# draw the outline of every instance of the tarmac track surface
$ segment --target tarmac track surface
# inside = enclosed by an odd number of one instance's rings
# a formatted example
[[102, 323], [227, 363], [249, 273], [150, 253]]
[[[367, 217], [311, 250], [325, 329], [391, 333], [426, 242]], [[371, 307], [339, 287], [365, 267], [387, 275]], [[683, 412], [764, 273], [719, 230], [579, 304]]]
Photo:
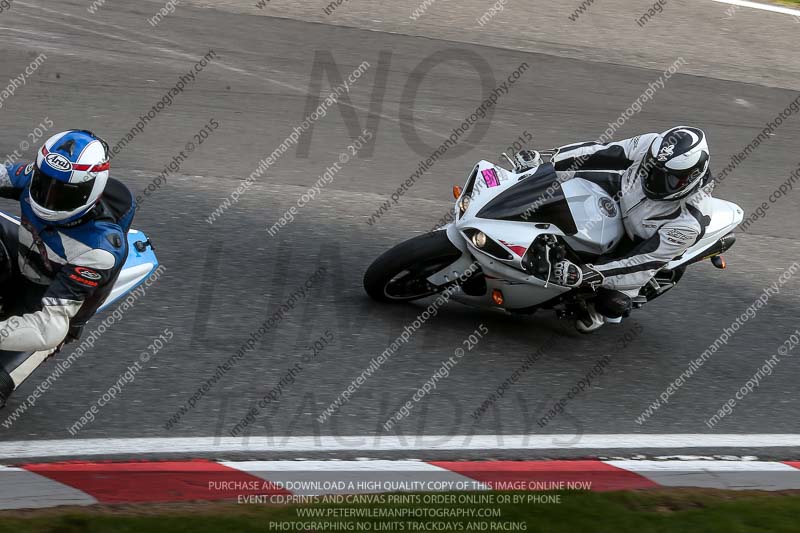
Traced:
[[[0, 20], [4, 35], [0, 54], [3, 76], [17, 76], [41, 52], [48, 59], [0, 110], [0, 146], [8, 154], [46, 117], [54, 122], [51, 132], [76, 127], [100, 131], [113, 145], [210, 49], [218, 57], [113, 160], [114, 173], [139, 194], [182, 149], [188, 155], [177, 173], [143, 202], [134, 225], [150, 234], [166, 272], [146, 295], [9, 428], [0, 426], [0, 441], [71, 438], [67, 429], [111, 386], [166, 327], [175, 336], [75, 438], [194, 437], [225, 436], [257, 401], [273, 390], [317, 338], [328, 336], [334, 340], [283, 388], [250, 428], [251, 435], [373, 435], [481, 323], [490, 332], [397, 427], [404, 435], [563, 434], [569, 443], [591, 434], [726, 434], [799, 433], [797, 385], [800, 361], [789, 356], [713, 430], [704, 424], [758, 369], [798, 327], [799, 280], [791, 279], [647, 423], [637, 424], [634, 419], [798, 258], [797, 196], [790, 191], [728, 251], [729, 268], [722, 273], [707, 263], [693, 266], [676, 289], [622, 324], [583, 337], [548, 313], [523, 318], [451, 304], [433, 318], [326, 423], [316, 418], [421, 311], [422, 305], [386, 306], [369, 301], [361, 286], [362, 273], [376, 256], [397, 242], [430, 229], [452, 206], [450, 190], [479, 158], [497, 160], [497, 154], [527, 130], [539, 148], [597, 138], [672, 62], [651, 69], [346, 27], [183, 6], [153, 29], [146, 21], [161, 4], [107, 5], [91, 17], [82, 1], [51, 4], [17, 2]], [[621, 138], [686, 122], [704, 127], [712, 140], [714, 167], [720, 169], [798, 95], [791, 90], [678, 73], [614, 137]], [[719, 187], [716, 195], [739, 203], [748, 215], [797, 169], [798, 116], [786, 122]], [[344, 77], [366, 60], [370, 68], [350, 87], [349, 105], [335, 106], [315, 124], [306, 151], [293, 146], [212, 225], [205, 219], [306, 118], [314, 76], [326, 61]], [[460, 142], [457, 156], [439, 162], [383, 217], [370, 227], [365, 221], [494, 87], [525, 62], [529, 67], [478, 128], [484, 135]], [[291, 312], [170, 430], [164, 424], [221, 365], [320, 266], [326, 273]], [[267, 231], [353, 142], [350, 134], [365, 127], [371, 109], [376, 142], [347, 163], [293, 222], [271, 237]], [[535, 422], [606, 356], [604, 370], [543, 429]], [[542, 345], [544, 353], [475, 424], [471, 414]], [[46, 376], [54, 361], [25, 384], [2, 414], [5, 420]], [[214, 119], [219, 125], [201, 145], [192, 137]], [[407, 142], [402, 130], [414, 127], [428, 148]], [[774, 451], [733, 447], [714, 452], [768, 455]], [[586, 455], [569, 444], [541, 456]], [[420, 79], [415, 69], [435, 57], [445, 58]], [[408, 93], [409, 79], [419, 82], [416, 95]], [[370, 453], [367, 446], [347, 453], [359, 456]]]

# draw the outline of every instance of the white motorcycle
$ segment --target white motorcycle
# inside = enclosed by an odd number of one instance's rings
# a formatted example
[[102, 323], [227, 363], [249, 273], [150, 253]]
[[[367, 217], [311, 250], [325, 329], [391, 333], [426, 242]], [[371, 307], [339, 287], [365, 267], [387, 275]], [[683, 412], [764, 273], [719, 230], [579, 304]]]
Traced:
[[[469, 175], [464, 187], [454, 187], [455, 204], [454, 221], [438, 230], [412, 238], [392, 248], [375, 260], [365, 273], [364, 284], [367, 293], [375, 300], [386, 302], [407, 302], [435, 295], [454, 285], [460, 285], [460, 290], [453, 291], [452, 298], [468, 305], [498, 308], [517, 313], [532, 313], [539, 309], [554, 309], [560, 318], [577, 318], [595, 294], [591, 289], [572, 288], [553, 283], [553, 265], [565, 258], [579, 264], [588, 263], [600, 256], [612, 258], [620, 243], [627, 240], [618, 203], [600, 184], [579, 177], [560, 182], [552, 165], [541, 156], [552, 156], [553, 152], [533, 152], [535, 156], [530, 168], [521, 168], [505, 154], [513, 169], [509, 170], [485, 161], [478, 162]], [[735, 243], [734, 229], [743, 219], [743, 211], [737, 204], [708, 196], [700, 208], [709, 221], [703, 237], [678, 258], [665, 265], [632, 300], [632, 308], [637, 309], [674, 287], [690, 264], [710, 258], [716, 268], [726, 268], [721, 254]]]

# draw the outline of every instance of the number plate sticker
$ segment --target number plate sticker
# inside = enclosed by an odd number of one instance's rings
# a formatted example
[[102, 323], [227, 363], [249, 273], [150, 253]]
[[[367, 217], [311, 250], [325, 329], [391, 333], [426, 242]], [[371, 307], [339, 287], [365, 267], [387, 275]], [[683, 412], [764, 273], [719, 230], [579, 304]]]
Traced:
[[496, 170], [493, 168], [482, 170], [482, 175], [487, 187], [495, 187], [500, 185], [500, 182]]

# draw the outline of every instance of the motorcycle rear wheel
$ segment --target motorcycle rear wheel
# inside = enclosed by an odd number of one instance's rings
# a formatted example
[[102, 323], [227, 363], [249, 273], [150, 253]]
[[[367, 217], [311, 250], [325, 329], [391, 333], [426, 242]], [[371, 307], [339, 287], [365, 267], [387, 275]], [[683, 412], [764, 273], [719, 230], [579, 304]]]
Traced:
[[364, 287], [369, 296], [379, 302], [407, 302], [431, 296], [444, 290], [446, 286], [435, 286], [428, 283], [427, 278], [458, 259], [463, 253], [451, 243], [443, 229], [412, 238], [390, 249], [377, 258], [366, 271], [364, 278]]

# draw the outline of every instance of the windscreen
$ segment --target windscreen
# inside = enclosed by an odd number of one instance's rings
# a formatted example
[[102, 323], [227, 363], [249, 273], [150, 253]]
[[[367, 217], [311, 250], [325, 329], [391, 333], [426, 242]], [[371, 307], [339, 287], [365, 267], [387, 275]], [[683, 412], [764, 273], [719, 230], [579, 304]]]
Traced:
[[517, 221], [535, 223], [548, 223], [556, 225], [566, 234], [573, 235], [577, 233], [577, 228], [555, 171], [551, 164], [544, 164], [534, 174], [523, 179], [494, 198], [477, 213], [478, 218]]

